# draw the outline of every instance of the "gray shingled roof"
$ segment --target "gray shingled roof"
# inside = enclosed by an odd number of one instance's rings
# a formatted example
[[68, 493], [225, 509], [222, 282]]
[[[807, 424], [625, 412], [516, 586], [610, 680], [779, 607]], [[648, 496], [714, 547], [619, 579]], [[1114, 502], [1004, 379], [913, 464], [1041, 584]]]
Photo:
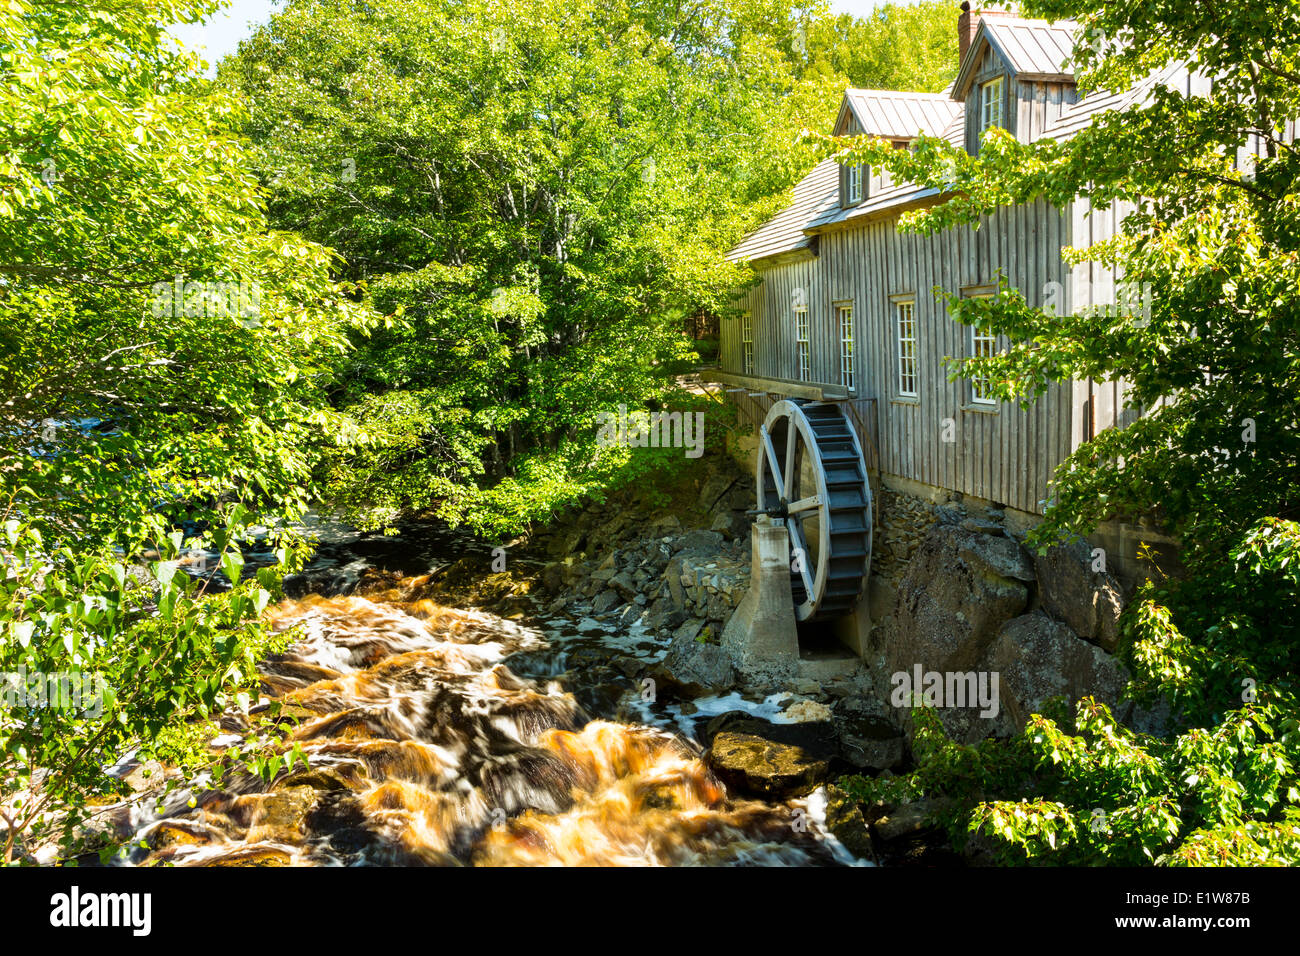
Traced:
[[1152, 95], [1158, 85], [1171, 85], [1189, 94], [1192, 77], [1185, 64], [1175, 63], [1153, 72], [1133, 87], [1117, 92], [1100, 91], [1089, 94], [1064, 110], [1060, 116], [1043, 130], [1042, 137], [1060, 140], [1068, 139], [1090, 124], [1098, 114], [1109, 111], [1122, 111], [1134, 106], [1142, 106]]
[[[808, 230], [815, 230], [825, 226], [866, 216], [905, 202], [937, 195], [938, 191], [931, 188], [924, 188], [912, 183], [895, 184], [868, 196], [864, 202], [846, 209], [839, 205], [838, 198], [808, 225]], [[938, 135], [959, 147], [964, 144], [965, 125], [964, 118], [964, 104], [954, 103], [955, 111], [947, 125]]]
[[747, 261], [809, 247], [810, 239], [803, 231], [828, 208], [839, 206], [839, 166], [832, 158], [822, 161], [794, 187], [791, 204], [756, 230], [746, 236], [726, 254], [729, 261]]

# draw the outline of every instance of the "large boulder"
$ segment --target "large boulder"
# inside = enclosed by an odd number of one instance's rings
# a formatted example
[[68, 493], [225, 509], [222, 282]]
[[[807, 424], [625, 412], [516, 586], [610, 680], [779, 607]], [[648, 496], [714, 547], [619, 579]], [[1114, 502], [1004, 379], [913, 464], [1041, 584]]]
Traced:
[[1122, 588], [1116, 578], [1107, 572], [1093, 570], [1092, 552], [1084, 541], [1049, 548], [1045, 554], [1035, 556], [1034, 563], [1042, 607], [1051, 615], [1067, 624], [1077, 635], [1111, 652], [1116, 649], [1119, 637], [1118, 620], [1124, 604]]
[[885, 814], [876, 818], [872, 825], [877, 837], [885, 842], [917, 836], [937, 826], [936, 817], [950, 810], [953, 804], [951, 800], [942, 798], [916, 800], [886, 807]]
[[708, 512], [712, 511], [732, 488], [740, 482], [740, 476], [734, 473], [728, 474], [717, 473], [710, 476], [705, 482], [700, 494], [698, 502], [702, 510]]
[[695, 529], [675, 539], [672, 543], [673, 550], [677, 552], [685, 552], [695, 554], [715, 554], [723, 545], [723, 535], [715, 531]]
[[971, 532], [951, 525], [935, 524], [909, 563], [897, 593], [891, 619], [875, 632], [869, 648], [882, 659], [885, 677], [898, 672], [911, 673], [919, 663], [925, 671], [969, 671], [976, 666], [996, 637], [1001, 625], [1024, 611], [1030, 594], [1026, 583], [1033, 578], [1030, 561], [1018, 544], [1009, 538]]
[[825, 815], [827, 828], [851, 853], [860, 858], [874, 860], [875, 856], [869, 829], [857, 800], [832, 783], [826, 787], [827, 801]]
[[[661, 664], [655, 670], [655, 674], [665, 688], [683, 697], [692, 698], [720, 692], [731, 688], [735, 681], [734, 668], [729, 655], [719, 646], [695, 640], [700, 628], [696, 626], [694, 635], [688, 629], [677, 636], [670, 645]], [[687, 621], [687, 625], [700, 623]]]
[[725, 732], [716, 736], [712, 748], [706, 756], [706, 762], [720, 780], [730, 788], [744, 794], [771, 800], [781, 800], [806, 794], [828, 777], [829, 769], [826, 760], [811, 756], [796, 746], [778, 743], [759, 737], [731, 732]]
[[1091, 696], [1111, 707], [1122, 720], [1128, 718], [1133, 706], [1128, 703], [1116, 706], [1129, 677], [1119, 661], [1096, 645], [1083, 640], [1070, 628], [1037, 611], [1012, 619], [1003, 626], [982, 668], [999, 675], [999, 733], [1013, 733], [1023, 729], [1030, 715], [1041, 711], [1049, 697], [1064, 696], [1071, 704], [1086, 696]]
[[892, 723], [880, 717], [864, 715], [855, 715], [840, 719], [840, 738], [841, 752], [846, 761], [858, 768], [877, 772], [897, 767], [903, 763], [906, 751], [904, 738]]

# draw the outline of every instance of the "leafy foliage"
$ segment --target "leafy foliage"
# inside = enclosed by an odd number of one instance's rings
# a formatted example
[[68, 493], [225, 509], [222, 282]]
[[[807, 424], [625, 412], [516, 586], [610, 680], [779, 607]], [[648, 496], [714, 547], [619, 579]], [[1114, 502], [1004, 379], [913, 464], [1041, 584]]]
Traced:
[[886, 3], [873, 8], [864, 19], [845, 14], [815, 19], [806, 29], [807, 69], [812, 72], [842, 78], [845, 85], [859, 88], [908, 91], [940, 92], [953, 80], [957, 72], [958, 40], [953, 5], [936, 0], [925, 0], [912, 4]]
[[[1126, 109], [1102, 112], [1072, 139], [1021, 143], [999, 128], [988, 131], [977, 157], [935, 138], [922, 138], [913, 153], [862, 140], [843, 147], [859, 161], [886, 165], [899, 177], [947, 189], [946, 201], [906, 217], [904, 227], [930, 231], [969, 221], [1000, 206], [1044, 197], [1058, 207], [1078, 198], [1101, 210], [1126, 202], [1133, 208], [1115, 239], [1071, 252], [1071, 259], [1113, 269], [1142, 292], [1149, 316], [1128, 301], [1061, 314], [1061, 308], [1029, 306], [1024, 291], [1007, 287], [990, 299], [949, 299], [954, 319], [1006, 337], [1004, 355], [955, 362], [952, 376], [988, 375], [999, 398], [1028, 401], [1055, 382], [1073, 379], [1124, 380], [1127, 402], [1147, 413], [1128, 426], [1105, 431], [1066, 460], [1056, 474], [1053, 502], [1037, 540], [1086, 531], [1107, 517], [1159, 509], [1172, 529], [1219, 551], [1263, 515], [1293, 516], [1300, 437], [1296, 255], [1299, 155], [1282, 137], [1285, 118], [1300, 115], [1300, 87], [1283, 76], [1300, 49], [1300, 15], [1294, 2], [1267, 3], [1242, 16], [1216, 11], [1199, 18], [1165, 5], [1120, 11], [1106, 4], [1039, 4], [1042, 13], [1079, 19], [1083, 38], [1075, 55], [1082, 85], [1093, 90], [1118, 89], [1168, 74], [1171, 60], [1215, 77], [1214, 84], [1189, 96], [1158, 82]], [[1259, 161], [1238, 163], [1238, 150], [1262, 143]], [[1276, 25], [1260, 33], [1261, 16]]]
[[[1300, 188], [1300, 154], [1285, 136], [1284, 120], [1300, 115], [1300, 4], [1286, 0], [1233, 8], [1165, 3], [1125, 7], [1086, 0], [1037, 0], [1027, 12], [1079, 20], [1083, 31], [1074, 55], [1082, 84], [1094, 96], [1136, 85], [1144, 90], [1069, 139], [1021, 143], [1000, 129], [986, 132], [977, 157], [930, 137], [909, 152], [868, 141], [839, 144], [847, 160], [885, 165], [898, 177], [944, 189], [943, 202], [907, 216], [904, 227], [929, 231], [973, 221], [1000, 206], [1044, 198], [1058, 207], [1077, 200], [1130, 211], [1114, 239], [1068, 253], [1071, 260], [1113, 271], [1144, 291], [1140, 301], [1066, 312], [1006, 284], [990, 299], [947, 299], [954, 319], [1004, 337], [1001, 355], [954, 362], [952, 376], [988, 375], [999, 398], [1029, 402], [1053, 383], [1074, 379], [1123, 380], [1129, 405], [1144, 414], [1083, 444], [1058, 470], [1045, 520], [1030, 539], [1040, 546], [1092, 530], [1106, 518], [1154, 515], [1183, 540], [1186, 573], [1141, 587], [1122, 619], [1135, 697], [1170, 705], [1179, 731], [1161, 740], [1130, 732], [1102, 706], [1085, 700], [1071, 720], [1035, 716], [1020, 739], [975, 750], [944, 743], [921, 760], [908, 785], [922, 793], [940, 786], [934, 768], [965, 759], [985, 771], [1000, 760], [1013, 769], [970, 790], [951, 822], [999, 842], [1011, 862], [1295, 864], [1300, 847], [1300, 791], [1297, 787], [1296, 621], [1300, 620], [1300, 527], [1295, 523], [1300, 457]], [[1180, 62], [1213, 83], [1192, 83], [1190, 94], [1160, 83]]]
[[667, 3], [530, 0], [506, 10], [485, 2], [301, 0], [289, 4], [222, 66], [222, 79], [250, 100], [249, 135], [256, 144], [274, 220], [340, 250], [348, 278], [367, 283], [372, 303], [393, 321], [357, 346], [334, 398], [363, 443], [342, 448], [327, 470], [332, 498], [366, 526], [381, 527], [402, 511], [434, 506], [449, 519], [514, 530], [553, 513], [556, 504], [600, 486], [614, 471], [587, 474], [598, 412], [682, 404], [674, 379], [694, 356], [682, 322], [695, 314], [723, 316], [742, 274], [721, 255], [744, 231], [770, 214], [813, 157], [797, 130], [828, 120], [837, 100], [824, 76], [799, 80], [789, 52], [796, 23], [792, 6], [742, 0], [712, 0], [686, 8]]
[[[5, 862], [55, 824], [70, 833], [90, 800], [121, 789], [105, 771], [130, 747], [189, 765], [203, 759], [208, 716], [253, 687], [252, 663], [274, 643], [259, 620], [279, 574], [240, 584], [241, 543], [262, 523], [290, 570], [302, 548], [284, 523], [306, 507], [317, 451], [338, 429], [325, 393], [350, 332], [367, 316], [329, 276], [330, 252], [289, 233], [268, 229], [246, 148], [231, 131], [241, 122], [239, 102], [200, 76], [197, 60], [173, 47], [157, 24], [198, 18], [214, 7], [208, 2], [65, 3], [15, 0], [0, 9], [0, 499], [5, 531], [0, 589], [0, 668], [10, 673], [83, 675], [105, 689], [98, 708], [6, 706], [0, 713], [0, 771], [4, 778]], [[221, 556], [233, 590], [215, 595], [192, 585], [176, 562], [201, 545]]]

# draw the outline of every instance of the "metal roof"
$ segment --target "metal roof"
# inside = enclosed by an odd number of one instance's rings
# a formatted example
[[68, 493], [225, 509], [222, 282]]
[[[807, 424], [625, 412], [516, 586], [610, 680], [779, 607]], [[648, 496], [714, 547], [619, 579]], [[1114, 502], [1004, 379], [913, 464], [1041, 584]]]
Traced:
[[1041, 137], [1061, 140], [1068, 139], [1090, 124], [1097, 115], [1110, 111], [1123, 111], [1135, 106], [1140, 107], [1148, 104], [1157, 86], [1165, 85], [1181, 90], [1184, 94], [1191, 95], [1197, 79], [1183, 63], [1175, 63], [1153, 72], [1133, 87], [1118, 92], [1100, 91], [1089, 94], [1064, 110], [1061, 115], [1043, 130]]
[[939, 135], [963, 107], [946, 93], [916, 93], [870, 90], [850, 88], [846, 92], [846, 103], [862, 129], [867, 134], [897, 138], [911, 138], [922, 132], [931, 135]]
[[[955, 99], [968, 81], [979, 58], [978, 45], [986, 39], [1018, 74], [1039, 78], [1072, 78], [1063, 65], [1072, 50], [1077, 23], [1063, 21], [1058, 23], [1007, 16], [993, 16], [981, 21], [956, 82], [943, 94], [847, 89], [834, 132], [841, 134], [851, 114], [868, 134], [908, 139], [922, 132], [938, 135], [961, 148], [965, 141], [964, 101]], [[732, 261], [751, 261], [808, 248], [813, 235], [828, 227], [940, 195], [940, 191], [910, 183], [890, 184], [869, 194], [864, 202], [846, 209], [840, 206], [838, 164], [830, 158], [817, 165], [795, 188], [791, 205], [741, 241], [726, 257]], [[1173, 65], [1152, 74], [1133, 88], [1116, 93], [1096, 92], [1067, 107], [1041, 134], [1042, 138], [1067, 139], [1088, 125], [1098, 113], [1142, 104], [1158, 85], [1170, 85], [1190, 91], [1196, 80], [1183, 65]]]
[[[891, 184], [883, 189], [868, 195], [865, 201], [855, 206], [844, 208], [839, 205], [837, 193], [834, 203], [824, 209], [807, 227], [811, 232], [833, 224], [872, 215], [888, 208], [939, 194], [939, 190], [919, 186], [913, 183]], [[946, 127], [936, 135], [959, 147], [963, 146], [965, 133], [964, 104], [953, 103], [956, 108]]]
[[1066, 62], [1072, 54], [1079, 25], [1073, 21], [1049, 21], [1000, 15], [982, 17], [952, 88], [954, 96], [963, 97], [970, 84], [983, 45], [987, 43], [997, 51], [1016, 75], [1031, 78], [1069, 78], [1072, 73]]

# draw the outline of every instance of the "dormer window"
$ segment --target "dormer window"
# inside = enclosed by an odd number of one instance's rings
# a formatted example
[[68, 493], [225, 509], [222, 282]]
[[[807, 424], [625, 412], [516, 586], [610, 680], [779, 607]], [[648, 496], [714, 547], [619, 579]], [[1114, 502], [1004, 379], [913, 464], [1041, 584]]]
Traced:
[[863, 167], [859, 165], [853, 165], [845, 168], [845, 175], [844, 206], [854, 205], [861, 202], [863, 198]]
[[992, 127], [1001, 127], [1003, 123], [1003, 102], [1004, 78], [999, 76], [980, 85], [980, 133]]

